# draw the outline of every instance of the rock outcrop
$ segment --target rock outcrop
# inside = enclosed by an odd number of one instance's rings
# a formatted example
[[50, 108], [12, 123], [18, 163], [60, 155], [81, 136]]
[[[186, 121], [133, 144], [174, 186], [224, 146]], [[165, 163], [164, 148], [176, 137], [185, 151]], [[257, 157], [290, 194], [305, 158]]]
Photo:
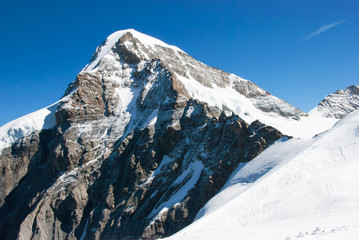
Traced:
[[317, 107], [313, 109], [310, 113], [313, 114], [319, 113], [319, 114], [329, 118], [333, 118], [340, 119], [347, 115], [349, 113], [359, 109], [359, 86], [353, 85], [348, 87], [344, 90], [339, 90], [334, 93], [327, 96], [319, 103]]

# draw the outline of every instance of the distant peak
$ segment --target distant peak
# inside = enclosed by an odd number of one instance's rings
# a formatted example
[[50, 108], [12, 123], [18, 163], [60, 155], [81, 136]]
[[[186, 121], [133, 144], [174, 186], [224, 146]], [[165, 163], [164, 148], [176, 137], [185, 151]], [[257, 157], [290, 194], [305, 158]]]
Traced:
[[334, 93], [329, 95], [322, 100], [317, 107], [312, 110], [310, 114], [319, 114], [329, 118], [335, 118], [340, 119], [349, 113], [359, 109], [359, 85], [352, 85], [343, 90], [338, 90]]
[[347, 95], [345, 94], [354, 95], [359, 95], [359, 86], [357, 85], [353, 85], [346, 87], [346, 89], [344, 90], [338, 90], [334, 93], [329, 95], [328, 97], [334, 94], [337, 95]]
[[352, 94], [359, 95], [359, 86], [357, 85], [350, 85], [352, 86], [348, 86], [346, 89], [352, 93]]

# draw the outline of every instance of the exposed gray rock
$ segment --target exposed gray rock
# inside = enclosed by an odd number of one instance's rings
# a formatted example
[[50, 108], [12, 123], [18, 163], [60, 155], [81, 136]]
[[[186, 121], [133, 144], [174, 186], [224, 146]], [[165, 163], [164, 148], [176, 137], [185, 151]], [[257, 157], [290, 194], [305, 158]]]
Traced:
[[315, 109], [316, 110], [326, 117], [330, 117], [340, 119], [349, 113], [359, 109], [359, 86], [353, 85], [348, 87], [344, 90], [339, 90], [334, 93], [329, 95], [322, 100]]

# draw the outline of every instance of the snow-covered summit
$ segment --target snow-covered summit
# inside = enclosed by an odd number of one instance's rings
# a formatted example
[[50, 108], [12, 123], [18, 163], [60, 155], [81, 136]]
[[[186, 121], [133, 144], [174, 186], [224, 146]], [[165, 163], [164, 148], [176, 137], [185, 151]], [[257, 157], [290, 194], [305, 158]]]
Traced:
[[124, 30], [120, 30], [115, 32], [108, 36], [106, 40], [97, 48], [90, 62], [85, 67], [82, 71], [89, 71], [94, 69], [99, 62], [111, 49], [115, 48], [116, 43], [118, 43], [123, 36], [127, 34], [130, 34], [136, 39], [148, 48], [152, 48], [155, 49], [157, 45], [158, 46], [159, 46], [171, 49], [175, 51], [178, 51], [183, 52], [182, 50], [175, 46], [170, 45], [160, 40], [132, 29], [128, 29]]
[[[98, 74], [104, 79], [110, 79], [120, 85], [130, 86], [131, 78], [129, 69], [141, 69], [145, 66], [154, 61], [159, 61], [161, 65], [169, 71], [172, 76], [181, 83], [184, 94], [191, 98], [196, 99], [222, 109], [229, 109], [246, 121], [250, 123], [257, 120], [272, 126], [289, 135], [299, 137], [311, 137], [331, 127], [335, 122], [335, 120], [326, 121], [325, 117], [308, 118], [306, 113], [282, 100], [274, 96], [250, 81], [207, 65], [201, 62], [196, 60], [183, 51], [176, 47], [165, 43], [159, 40], [131, 29], [116, 32], [110, 35], [104, 43], [96, 49], [92, 59], [82, 72], [84, 74]], [[127, 75], [129, 79], [122, 83], [118, 82], [120, 75], [124, 76]]]
[[341, 119], [342, 118], [349, 113], [359, 109], [359, 85], [353, 85], [348, 87], [344, 90], [339, 90], [334, 93], [329, 95], [322, 100], [314, 109], [310, 111], [309, 115], [320, 115], [329, 118]]

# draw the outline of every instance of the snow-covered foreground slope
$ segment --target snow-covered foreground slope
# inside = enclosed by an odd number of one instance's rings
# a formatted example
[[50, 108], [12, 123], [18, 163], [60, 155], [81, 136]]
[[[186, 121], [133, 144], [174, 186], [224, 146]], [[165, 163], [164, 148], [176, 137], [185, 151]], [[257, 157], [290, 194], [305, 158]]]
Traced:
[[303, 140], [293, 139], [276, 143], [252, 161], [236, 170], [221, 192], [209, 201], [197, 216], [198, 220], [189, 226], [168, 239], [207, 239], [340, 239], [357, 239], [359, 233], [359, 110], [348, 115], [336, 124], [332, 129], [310, 140]]
[[19, 139], [28, 135], [36, 131], [44, 129], [48, 129], [54, 127], [56, 123], [55, 118], [55, 114], [56, 108], [58, 103], [57, 102], [47, 107], [29, 114], [10, 122], [0, 127], [0, 154], [2, 149], [9, 146], [13, 143]]

